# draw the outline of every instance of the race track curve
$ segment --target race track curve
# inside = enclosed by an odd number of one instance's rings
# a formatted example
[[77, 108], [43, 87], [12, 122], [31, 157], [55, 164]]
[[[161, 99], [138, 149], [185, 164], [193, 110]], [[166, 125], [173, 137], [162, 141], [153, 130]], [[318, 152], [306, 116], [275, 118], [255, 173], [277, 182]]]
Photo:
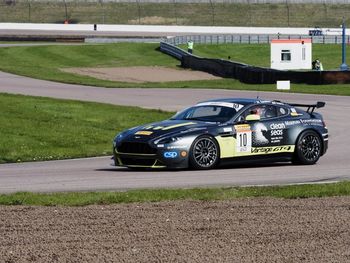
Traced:
[[259, 97], [265, 99], [276, 99], [286, 101], [302, 103], [313, 103], [319, 100], [326, 101], [326, 107], [320, 110], [324, 117], [330, 132], [329, 151], [315, 166], [295, 166], [287, 164], [281, 164], [253, 167], [238, 167], [208, 171], [135, 171], [111, 166], [112, 160], [108, 157], [102, 157], [72, 160], [25, 163], [17, 164], [0, 164], [0, 193], [7, 193], [21, 191], [44, 192], [67, 191], [84, 191], [121, 190], [143, 188], [173, 188], [180, 187], [185, 188], [209, 186], [262, 185], [288, 184], [318, 182], [329, 182], [350, 179], [350, 157], [349, 153], [350, 139], [349, 135], [350, 125], [349, 119], [350, 109], [350, 97], [340, 96], [296, 94], [286, 93], [238, 91], [227, 90], [171, 89], [116, 89], [71, 85], [33, 79], [0, 72], [0, 92], [58, 98], [100, 102], [121, 105], [129, 105], [167, 110], [177, 110], [202, 100], [214, 98], [229, 97]]

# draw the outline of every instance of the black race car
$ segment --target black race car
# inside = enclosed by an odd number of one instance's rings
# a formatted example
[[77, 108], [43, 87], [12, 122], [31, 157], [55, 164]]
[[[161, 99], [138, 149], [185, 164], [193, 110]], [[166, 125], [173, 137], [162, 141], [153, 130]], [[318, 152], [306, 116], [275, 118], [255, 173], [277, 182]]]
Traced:
[[325, 102], [318, 102], [313, 105], [285, 103], [278, 101], [266, 101], [258, 99], [248, 99], [230, 98], [212, 100], [199, 103], [178, 113], [168, 120], [136, 127], [119, 133], [113, 140], [114, 165], [135, 168], [182, 168], [209, 169], [221, 165], [241, 162], [274, 161], [291, 161], [298, 164], [315, 164], [326, 151], [328, 146], [328, 131], [321, 115], [314, 110], [325, 106]]

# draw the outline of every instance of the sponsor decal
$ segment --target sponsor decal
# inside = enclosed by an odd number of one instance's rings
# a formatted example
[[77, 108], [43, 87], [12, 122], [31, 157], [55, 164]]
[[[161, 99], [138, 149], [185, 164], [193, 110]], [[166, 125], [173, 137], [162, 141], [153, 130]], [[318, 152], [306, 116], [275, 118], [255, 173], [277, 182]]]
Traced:
[[276, 129], [285, 129], [286, 127], [284, 123], [273, 123], [271, 124], [270, 125], [270, 129], [273, 129], [271, 130]]
[[223, 130], [225, 132], [232, 132], [233, 129], [230, 127], [224, 127]]
[[299, 115], [296, 110], [295, 108], [291, 108], [291, 116], [298, 116]]
[[271, 130], [271, 136], [279, 136], [283, 135], [283, 130]]
[[204, 103], [200, 103], [195, 106], [220, 106], [232, 108], [236, 109], [236, 111], [238, 111], [245, 106], [240, 104], [235, 103], [225, 102], [202, 102]]
[[165, 147], [164, 144], [158, 144], [157, 147], [160, 148], [164, 148]]
[[284, 137], [273, 137], [276, 136], [282, 136], [283, 134], [283, 129], [287, 128], [285, 127], [287, 126], [283, 123], [272, 123], [271, 125], [270, 123], [271, 135], [271, 142], [274, 143], [278, 142]]
[[279, 105], [284, 105], [284, 103], [276, 101], [272, 101], [272, 104]]
[[175, 158], [179, 155], [178, 154], [177, 152], [164, 152], [163, 156], [166, 158], [174, 159]]
[[245, 130], [249, 129], [250, 131], [250, 125], [248, 124], [241, 124], [239, 125], [235, 125], [234, 128], [238, 131]]
[[148, 131], [139, 131], [134, 134], [136, 135], [143, 135], [148, 136], [152, 134], [154, 132]]
[[301, 122], [298, 120], [294, 120], [290, 121], [286, 121], [284, 122], [286, 126], [290, 126], [299, 125]]
[[185, 122], [187, 123], [183, 123], [167, 126], [152, 126], [152, 125], [144, 127], [143, 129], [146, 130], [168, 130], [179, 127], [190, 125], [197, 124], [194, 122]]
[[184, 149], [188, 147], [189, 146], [183, 145], [176, 145], [174, 146], [168, 146], [167, 149]]
[[279, 111], [282, 115], [285, 115], [287, 113], [285, 109], [281, 107], [280, 106]]
[[318, 119], [300, 119], [300, 122], [303, 124], [308, 125], [312, 125], [323, 126], [322, 120]]
[[256, 145], [264, 145], [268, 143], [269, 141], [267, 137], [266, 139], [266, 134], [268, 130], [265, 125], [261, 123], [258, 123], [254, 125], [253, 144]]
[[262, 153], [267, 154], [271, 153], [286, 152], [290, 152], [294, 151], [294, 147], [289, 145], [290, 146], [283, 146], [265, 147], [261, 147], [253, 148], [251, 152], [253, 154], [260, 154]]

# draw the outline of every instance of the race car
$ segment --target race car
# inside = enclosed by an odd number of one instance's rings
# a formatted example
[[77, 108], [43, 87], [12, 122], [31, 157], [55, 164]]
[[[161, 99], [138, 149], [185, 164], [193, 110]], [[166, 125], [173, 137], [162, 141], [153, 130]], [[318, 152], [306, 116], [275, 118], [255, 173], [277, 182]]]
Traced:
[[256, 99], [226, 98], [201, 102], [178, 113], [168, 120], [135, 127], [120, 133], [113, 140], [114, 165], [132, 168], [180, 168], [209, 169], [222, 165], [230, 165], [249, 162], [272, 162], [291, 161], [295, 164], [311, 165], [316, 163], [322, 155], [326, 153], [328, 146], [328, 131], [322, 116], [314, 110], [325, 106], [325, 102], [318, 102], [314, 104], [306, 104], [284, 103], [280, 101], [271, 101]]

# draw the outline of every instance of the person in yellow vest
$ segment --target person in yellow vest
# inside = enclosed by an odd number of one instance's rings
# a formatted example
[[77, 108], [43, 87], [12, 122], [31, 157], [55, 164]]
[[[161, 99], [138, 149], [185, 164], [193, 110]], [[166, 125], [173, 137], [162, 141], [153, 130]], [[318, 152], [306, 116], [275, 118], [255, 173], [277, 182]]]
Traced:
[[187, 42], [188, 49], [188, 53], [192, 54], [193, 52], [193, 50], [194, 42], [191, 40]]

